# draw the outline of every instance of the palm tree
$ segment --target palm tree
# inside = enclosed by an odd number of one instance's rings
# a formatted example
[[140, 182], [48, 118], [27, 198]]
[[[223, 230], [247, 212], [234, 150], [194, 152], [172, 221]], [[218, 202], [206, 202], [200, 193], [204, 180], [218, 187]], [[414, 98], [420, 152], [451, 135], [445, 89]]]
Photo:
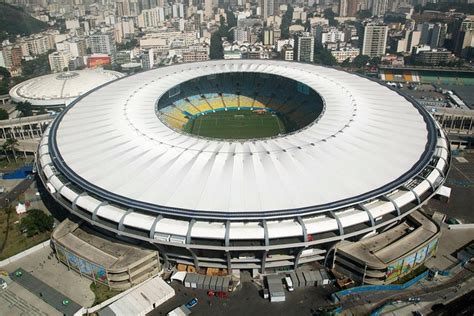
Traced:
[[17, 147], [19, 143], [17, 139], [13, 138], [7, 138], [3, 145], [2, 144], [2, 148], [5, 152], [7, 157], [7, 159], [10, 163], [8, 156], [8, 151], [10, 151], [14, 154], [13, 155], [15, 162], [17, 161], [16, 158], [16, 147]]
[[20, 102], [16, 104], [16, 110], [21, 113], [21, 117], [33, 116], [33, 110], [32, 105], [30, 102], [26, 101], [22, 102]]

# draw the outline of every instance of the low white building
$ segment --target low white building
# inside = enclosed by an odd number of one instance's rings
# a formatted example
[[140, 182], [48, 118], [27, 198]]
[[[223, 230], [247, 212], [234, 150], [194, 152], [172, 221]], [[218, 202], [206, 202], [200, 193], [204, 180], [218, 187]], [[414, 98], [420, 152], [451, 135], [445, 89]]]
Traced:
[[338, 63], [343, 63], [341, 62], [345, 61], [348, 57], [352, 63], [354, 58], [358, 56], [360, 53], [360, 49], [358, 48], [344, 48], [342, 49], [336, 50], [332, 50], [331, 53], [334, 56]]

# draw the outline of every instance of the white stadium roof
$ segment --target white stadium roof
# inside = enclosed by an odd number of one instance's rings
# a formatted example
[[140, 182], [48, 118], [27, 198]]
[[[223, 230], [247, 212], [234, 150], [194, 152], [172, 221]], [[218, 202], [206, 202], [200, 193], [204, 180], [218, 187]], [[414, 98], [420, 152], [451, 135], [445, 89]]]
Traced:
[[[159, 68], [113, 82], [82, 97], [59, 116], [52, 126], [49, 141], [56, 168], [72, 181], [85, 189], [108, 200], [134, 207], [153, 210], [163, 208], [220, 214], [253, 214], [324, 206], [329, 210], [334, 203], [354, 204], [382, 194], [404, 183], [396, 183], [415, 168], [426, 155], [429, 142], [429, 127], [420, 111], [410, 102], [395, 91], [368, 79], [333, 69], [307, 64], [257, 60], [232, 60], [195, 63]], [[317, 122], [292, 134], [261, 140], [237, 141], [202, 139], [172, 130], [157, 117], [155, 106], [160, 96], [177, 84], [197, 77], [224, 72], [257, 72], [275, 74], [303, 82], [320, 94], [325, 103], [325, 109]]]
[[93, 70], [88, 69], [86, 70], [81, 70], [51, 74], [38, 77], [25, 81], [13, 87], [10, 91], [11, 98], [16, 102], [20, 102], [27, 101], [36, 106], [54, 106], [67, 105], [78, 97], [94, 88], [123, 76], [124, 75], [118, 72], [99, 69]]

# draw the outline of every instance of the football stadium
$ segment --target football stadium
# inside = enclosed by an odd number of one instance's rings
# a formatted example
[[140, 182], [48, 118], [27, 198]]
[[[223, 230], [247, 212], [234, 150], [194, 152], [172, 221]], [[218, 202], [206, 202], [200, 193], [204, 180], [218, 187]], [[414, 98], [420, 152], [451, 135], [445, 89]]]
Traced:
[[[307, 264], [324, 264], [365, 283], [387, 283], [435, 253], [440, 228], [419, 210], [443, 185], [450, 163], [449, 143], [444, 132], [428, 112], [413, 100], [374, 80], [330, 68], [293, 62], [257, 60], [222, 60], [168, 66], [122, 78], [103, 85], [83, 95], [67, 107], [49, 126], [40, 143], [37, 156], [38, 174], [54, 200], [69, 211], [76, 224], [67, 226], [71, 235], [67, 239], [64, 225], [59, 225], [52, 239], [60, 253], [58, 259], [72, 255], [97, 266], [101, 264], [85, 252], [94, 243], [83, 236], [90, 231], [114, 240], [142, 247], [146, 258], [157, 257], [162, 264], [180, 264], [201, 271], [212, 268], [224, 271], [249, 270], [262, 274], [295, 269]], [[148, 271], [141, 260], [123, 280], [130, 281], [132, 271], [154, 273], [156, 261]], [[68, 259], [61, 259], [69, 265], [78, 264]], [[120, 284], [119, 271], [114, 286]], [[112, 270], [107, 273], [111, 285]], [[73, 231], [82, 226], [80, 233]]]

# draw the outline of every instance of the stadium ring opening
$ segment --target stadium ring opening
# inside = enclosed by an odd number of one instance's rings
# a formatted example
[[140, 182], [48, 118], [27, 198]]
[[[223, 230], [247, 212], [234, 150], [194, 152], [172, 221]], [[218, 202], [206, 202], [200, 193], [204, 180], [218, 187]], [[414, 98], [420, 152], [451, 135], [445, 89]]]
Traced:
[[[324, 103], [320, 96], [312, 89], [306, 85], [289, 78], [265, 73], [241, 72], [230, 72], [195, 78], [177, 85], [162, 95], [157, 104], [157, 115], [168, 126], [178, 131], [185, 132], [195, 135], [219, 139], [258, 139], [292, 133], [315, 122], [324, 109]], [[265, 88], [266, 82], [271, 82], [272, 89]]]
[[[165, 67], [122, 78], [102, 86], [82, 96], [63, 111], [48, 128], [39, 145], [37, 163], [40, 177], [56, 201], [75, 215], [104, 233], [156, 246], [164, 260], [204, 267], [235, 269], [259, 269], [263, 272], [273, 269], [295, 268], [302, 264], [322, 260], [332, 245], [342, 240], [358, 240], [370, 233], [376, 233], [400, 221], [432, 197], [445, 180], [450, 160], [449, 142], [438, 124], [419, 104], [395, 90], [360, 76], [316, 65], [260, 60], [238, 60], [234, 61], [211, 61]], [[220, 80], [220, 87], [212, 88], [212, 78], [228, 78], [250, 72], [263, 83], [254, 91], [265, 106], [275, 106], [270, 100], [276, 86], [274, 80], [265, 80], [270, 74], [297, 82], [291, 93], [296, 103], [308, 97], [308, 91], [314, 91], [318, 108], [308, 124], [289, 133], [258, 139], [228, 139], [206, 138], [183, 132], [159, 118], [160, 100], [176, 97], [187, 102], [192, 91], [180, 89], [181, 98], [173, 95], [181, 84], [194, 80], [199, 89], [207, 87], [206, 97], [225, 95], [226, 86], [235, 87], [231, 81]], [[187, 116], [180, 106], [169, 103], [185, 120]]]

